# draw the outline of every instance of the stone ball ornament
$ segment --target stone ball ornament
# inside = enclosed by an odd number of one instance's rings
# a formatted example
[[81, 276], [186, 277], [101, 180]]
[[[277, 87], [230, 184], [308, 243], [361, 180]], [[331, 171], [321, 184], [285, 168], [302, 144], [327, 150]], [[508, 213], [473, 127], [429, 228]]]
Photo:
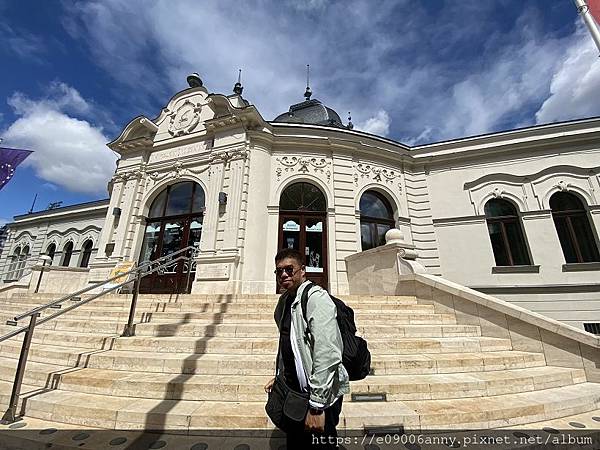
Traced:
[[401, 230], [400, 230], [396, 228], [392, 228], [386, 232], [385, 237], [386, 244], [400, 243], [404, 243], [404, 236]]

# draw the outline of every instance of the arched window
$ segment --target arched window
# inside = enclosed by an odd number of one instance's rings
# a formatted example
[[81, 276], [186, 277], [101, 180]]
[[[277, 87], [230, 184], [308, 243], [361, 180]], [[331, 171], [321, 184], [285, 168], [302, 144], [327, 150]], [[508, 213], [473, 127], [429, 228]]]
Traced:
[[49, 261], [50, 265], [54, 262], [53, 261], [56, 251], [56, 245], [55, 243], [51, 243], [47, 248], [46, 251], [46, 255], [51, 258], [50, 263]]
[[395, 223], [392, 208], [388, 200], [380, 193], [372, 190], [368, 190], [362, 195], [359, 203], [361, 231], [361, 245], [363, 251], [385, 244], [385, 235], [388, 230], [394, 227]]
[[484, 208], [488, 229], [496, 264], [498, 266], [532, 265], [527, 249], [520, 219], [514, 205], [507, 200], [495, 198], [490, 200], [486, 203]]
[[67, 267], [69, 266], [73, 251], [73, 243], [74, 242], [70, 241], [65, 244], [65, 245], [63, 249], [63, 254], [61, 266]]
[[87, 240], [84, 244], [82, 248], [82, 254], [80, 263], [80, 267], [84, 268], [88, 267], [92, 251], [93, 245], [93, 244], [92, 240]]
[[280, 211], [326, 212], [326, 199], [320, 189], [312, 184], [304, 182], [298, 182], [290, 185], [283, 191], [280, 200]]
[[21, 251], [21, 253], [19, 259], [19, 270], [16, 278], [19, 279], [22, 277], [26, 266], [28, 257], [29, 257], [30, 248], [27, 244]]
[[565, 259], [566, 263], [576, 263], [595, 262], [600, 261], [598, 249], [590, 223], [587, 212], [584, 205], [578, 197], [570, 193], [564, 192], [558, 192], [552, 195], [549, 202], [554, 222]]
[[14, 280], [18, 278], [19, 262], [21, 250], [20, 246], [15, 249], [11, 258], [11, 262], [9, 268], [9, 270], [6, 275], [5, 280]]
[[158, 195], [151, 205], [148, 216], [150, 218], [166, 217], [190, 214], [195, 213], [200, 213], [204, 212], [205, 196], [202, 188], [198, 183], [191, 182], [182, 182], [175, 184], [169, 186]]

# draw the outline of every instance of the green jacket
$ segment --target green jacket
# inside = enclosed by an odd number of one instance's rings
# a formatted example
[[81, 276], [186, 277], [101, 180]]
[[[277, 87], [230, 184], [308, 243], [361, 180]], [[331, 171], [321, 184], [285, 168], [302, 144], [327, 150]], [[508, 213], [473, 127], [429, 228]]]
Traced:
[[[342, 363], [342, 356], [343, 344], [336, 318], [337, 314], [337, 309], [327, 291], [316, 285], [311, 288], [307, 302], [308, 334], [306, 325], [300, 306], [302, 294], [308, 283], [307, 281], [299, 286], [294, 300], [291, 305], [291, 322], [304, 371], [308, 380], [311, 407], [322, 409], [331, 406], [337, 398], [349, 392], [349, 378], [346, 370]], [[277, 325], [279, 327], [286, 299], [285, 294], [280, 297], [274, 314]]]

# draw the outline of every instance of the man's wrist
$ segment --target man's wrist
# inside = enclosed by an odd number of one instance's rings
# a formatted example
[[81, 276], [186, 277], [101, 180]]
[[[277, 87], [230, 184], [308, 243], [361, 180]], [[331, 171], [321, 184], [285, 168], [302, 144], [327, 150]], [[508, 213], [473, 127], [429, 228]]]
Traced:
[[309, 410], [312, 415], [318, 415], [323, 414], [324, 410], [321, 410], [316, 408], [310, 407]]

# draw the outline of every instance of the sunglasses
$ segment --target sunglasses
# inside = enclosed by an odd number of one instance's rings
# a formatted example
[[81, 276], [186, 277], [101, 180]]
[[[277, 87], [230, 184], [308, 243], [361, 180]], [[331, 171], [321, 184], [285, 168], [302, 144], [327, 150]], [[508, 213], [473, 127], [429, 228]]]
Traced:
[[289, 276], [291, 277], [292, 276], [302, 268], [299, 268], [295, 270], [293, 266], [285, 266], [287, 267], [280, 268], [276, 268], [273, 272], [277, 275], [275, 276], [281, 277], [284, 272]]

